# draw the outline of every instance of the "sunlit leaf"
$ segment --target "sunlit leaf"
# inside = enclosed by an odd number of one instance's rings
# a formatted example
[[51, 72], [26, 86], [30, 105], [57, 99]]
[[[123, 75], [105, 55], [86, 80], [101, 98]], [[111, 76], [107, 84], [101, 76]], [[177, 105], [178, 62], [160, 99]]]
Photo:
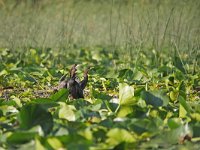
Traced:
[[200, 113], [192, 113], [191, 116], [192, 118], [200, 122]]
[[36, 138], [35, 141], [35, 148], [41, 150], [45, 150], [45, 147], [43, 146], [39, 140], [39, 139]]
[[59, 118], [68, 120], [69, 121], [75, 121], [76, 119], [75, 112], [73, 112], [77, 109], [72, 105], [68, 105], [64, 103], [61, 103], [60, 101], [61, 108], [59, 110]]
[[54, 137], [51, 137], [47, 139], [47, 143], [54, 149], [62, 149], [63, 147], [62, 143], [59, 141], [60, 140]]
[[119, 86], [119, 95], [120, 105], [132, 105], [137, 103], [137, 101], [134, 97], [134, 88], [125, 83], [120, 83]]
[[124, 117], [133, 112], [133, 108], [130, 106], [122, 106], [122, 108], [121, 106], [117, 115], [119, 117]]
[[130, 143], [136, 142], [136, 140], [132, 134], [126, 130], [124, 129], [116, 128], [111, 129], [110, 132], [109, 130], [107, 134], [108, 138], [106, 142], [110, 144], [111, 145], [117, 145], [123, 142]]
[[185, 100], [182, 96], [180, 96], [178, 97], [179, 103], [179, 117], [183, 118], [186, 117], [187, 114], [190, 114], [190, 108], [186, 101]]

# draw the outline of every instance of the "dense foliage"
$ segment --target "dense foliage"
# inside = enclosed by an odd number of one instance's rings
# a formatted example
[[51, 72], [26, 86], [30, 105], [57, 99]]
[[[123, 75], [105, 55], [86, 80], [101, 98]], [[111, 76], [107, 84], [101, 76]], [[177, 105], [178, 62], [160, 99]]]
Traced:
[[[69, 49], [67, 53], [62, 53], [65, 51], [54, 51], [51, 49], [30, 49], [25, 52], [19, 52], [13, 53], [8, 49], [1, 49], [0, 54], [1, 61], [0, 70], [0, 84], [1, 88], [0, 99], [0, 149], [7, 149], [70, 149], [128, 149], [167, 148], [174, 149], [186, 147], [189, 149], [199, 149], [200, 139], [200, 114], [199, 81], [200, 77], [198, 65], [194, 66], [192, 62], [186, 61], [187, 56], [181, 57], [179, 55], [171, 56], [166, 54], [154, 53], [148, 53], [144, 51], [140, 51], [137, 61], [126, 58], [121, 59], [120, 51], [96, 47], [97, 48], [73, 49]], [[73, 63], [79, 64], [78, 74], [81, 78], [83, 71], [86, 67], [91, 66], [89, 73], [89, 82], [85, 91], [85, 99], [70, 100], [68, 97], [68, 89], [62, 89], [54, 94], [52, 89], [58, 84], [59, 77], [68, 72]], [[158, 64], [155, 59], [161, 60]]]
[[[200, 8], [200, 0], [194, 0], [101, 0], [0, 0], [0, 150], [11, 149], [29, 150], [34, 149], [41, 150], [45, 149], [56, 150], [66, 149], [71, 150], [96, 150], [107, 149], [122, 150], [143, 149], [200, 150], [200, 46]], [[85, 89], [81, 88], [81, 96], [84, 89], [84, 98], [73, 99], [69, 89], [62, 89], [58, 87], [64, 87], [73, 80], [64, 80], [64, 86], [59, 86], [59, 81], [66, 73], [69, 78], [69, 71], [73, 64], [79, 64], [76, 72], [79, 79], [73, 78], [78, 88], [70, 88], [79, 89], [79, 84], [83, 79], [85, 70], [89, 67], [89, 80]]]

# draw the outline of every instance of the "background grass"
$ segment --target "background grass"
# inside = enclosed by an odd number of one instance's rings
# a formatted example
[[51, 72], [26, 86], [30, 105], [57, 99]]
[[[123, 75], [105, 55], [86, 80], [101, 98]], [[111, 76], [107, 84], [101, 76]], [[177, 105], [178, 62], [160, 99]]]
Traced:
[[63, 55], [74, 48], [97, 47], [102, 47], [114, 51], [119, 50], [121, 59], [134, 60], [137, 64], [138, 58], [142, 58], [141, 51], [152, 56], [154, 61], [153, 64], [163, 63], [162, 53], [168, 54], [168, 57], [174, 56], [178, 56], [182, 62], [186, 61], [194, 66], [198, 66], [198, 62], [200, 42], [200, 0], [194, 0], [183, 1], [175, 0], [167, 0], [163, 1], [159, 0], [100, 0], [52, 0], [19, 0], [15, 1], [11, 0], [0, 0], [0, 47], [15, 51], [22, 52], [29, 51], [30, 47], [44, 49], [51, 48], [55, 51], [60, 51]]
[[200, 2], [197, 0], [182, 1], [174, 0], [168, 0], [164, 1], [154, 0], [131, 0], [123, 1], [117, 0], [102, 1], [88, 0], [52, 1], [42, 0], [35, 4], [29, 0], [21, 0], [21, 2], [13, 1], [2, 1], [1, 8], [1, 13], [0, 17], [1, 21], [1, 41], [1, 47], [14, 47], [31, 46], [36, 47], [40, 46], [47, 47], [65, 47], [74, 44], [88, 46], [100, 45], [135, 46], [150, 47], [158, 49], [175, 44], [179, 47], [186, 49], [191, 49], [199, 46], [199, 31], [200, 23], [199, 19], [200, 11], [199, 12]]

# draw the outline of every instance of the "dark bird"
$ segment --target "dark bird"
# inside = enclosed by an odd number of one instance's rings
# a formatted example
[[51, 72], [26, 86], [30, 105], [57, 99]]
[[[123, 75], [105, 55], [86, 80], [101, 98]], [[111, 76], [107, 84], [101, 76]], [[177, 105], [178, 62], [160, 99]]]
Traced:
[[76, 73], [77, 69], [76, 70], [77, 64], [74, 64], [70, 70], [70, 76], [67, 80], [66, 77], [66, 75], [62, 76], [60, 80], [60, 84], [57, 87], [55, 91], [58, 91], [59, 89], [66, 88], [69, 90], [69, 93], [72, 98], [73, 99], [84, 98], [83, 92], [87, 84], [88, 80], [88, 74], [89, 68], [86, 69], [84, 73], [84, 78], [83, 80], [79, 82], [77, 79]]

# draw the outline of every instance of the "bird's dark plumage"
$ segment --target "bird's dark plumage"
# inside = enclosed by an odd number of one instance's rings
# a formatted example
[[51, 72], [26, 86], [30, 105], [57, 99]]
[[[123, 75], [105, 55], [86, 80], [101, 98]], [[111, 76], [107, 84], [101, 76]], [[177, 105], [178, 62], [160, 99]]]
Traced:
[[77, 64], [74, 64], [70, 70], [70, 76], [67, 80], [66, 78], [65, 80], [66, 76], [65, 74], [62, 78], [61, 76], [60, 82], [61, 81], [57, 88], [56, 89], [57, 92], [59, 89], [66, 88], [70, 91], [69, 92], [70, 95], [73, 99], [84, 98], [83, 94], [83, 90], [84, 90], [87, 84], [88, 80], [88, 74], [89, 68], [86, 69], [84, 73], [84, 78], [83, 80], [79, 82], [76, 78], [77, 78], [76, 74], [77, 68], [76, 70]]

